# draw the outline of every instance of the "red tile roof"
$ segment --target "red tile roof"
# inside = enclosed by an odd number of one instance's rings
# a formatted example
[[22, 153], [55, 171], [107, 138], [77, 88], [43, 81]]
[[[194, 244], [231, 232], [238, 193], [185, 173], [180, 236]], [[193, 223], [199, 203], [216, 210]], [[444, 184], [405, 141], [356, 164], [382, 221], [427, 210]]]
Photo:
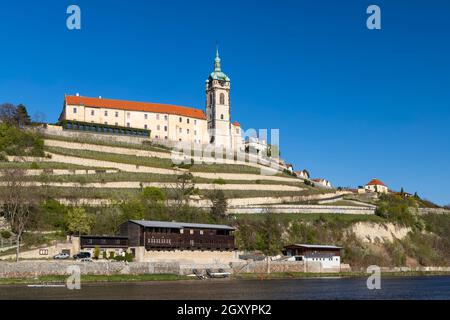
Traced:
[[233, 126], [238, 127], [240, 127], [240, 124], [239, 123], [235, 121], [233, 124]]
[[77, 96], [65, 96], [65, 103], [68, 105], [83, 105], [89, 107], [107, 108], [114, 109], [134, 111], [139, 111], [171, 114], [183, 116], [200, 119], [206, 119], [206, 115], [203, 111], [198, 109], [180, 106], [156, 103], [136, 102], [132, 101], [85, 97]]
[[386, 186], [383, 182], [377, 179], [374, 179], [370, 181], [367, 185], [377, 185]]

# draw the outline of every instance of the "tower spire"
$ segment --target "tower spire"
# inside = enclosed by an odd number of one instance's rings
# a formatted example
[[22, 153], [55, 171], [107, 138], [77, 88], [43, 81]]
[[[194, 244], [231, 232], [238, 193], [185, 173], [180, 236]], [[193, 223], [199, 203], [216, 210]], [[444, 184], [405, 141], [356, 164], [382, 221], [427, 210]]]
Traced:
[[219, 54], [219, 49], [217, 43], [216, 46], [216, 50], [215, 67], [215, 72], [221, 72], [221, 60]]

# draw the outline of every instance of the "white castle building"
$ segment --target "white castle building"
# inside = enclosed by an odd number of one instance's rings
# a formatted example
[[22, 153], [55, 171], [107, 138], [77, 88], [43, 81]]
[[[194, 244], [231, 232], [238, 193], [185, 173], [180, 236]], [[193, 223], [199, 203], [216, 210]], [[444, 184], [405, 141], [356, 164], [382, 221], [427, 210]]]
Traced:
[[223, 147], [229, 150], [243, 150], [243, 144], [242, 131], [239, 122], [231, 122], [231, 102], [230, 95], [231, 83], [230, 78], [221, 70], [221, 60], [217, 50], [214, 69], [206, 81], [206, 113], [200, 109], [166, 104], [129, 101], [101, 98], [82, 97], [78, 94], [65, 96], [63, 110], [59, 119], [64, 129], [90, 131], [110, 134], [146, 136], [154, 140], [165, 140], [175, 142], [183, 141], [201, 145], [212, 144]]

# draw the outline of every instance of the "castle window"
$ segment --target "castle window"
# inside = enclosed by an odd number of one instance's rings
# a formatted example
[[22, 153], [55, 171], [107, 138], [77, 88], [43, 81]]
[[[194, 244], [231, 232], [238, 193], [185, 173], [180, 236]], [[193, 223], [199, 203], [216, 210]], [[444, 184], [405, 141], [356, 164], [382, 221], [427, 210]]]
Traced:
[[148, 115], [146, 114], [144, 114], [144, 119], [148, 119]]
[[179, 121], [181, 124], [182, 122], [182, 118], [180, 116]]
[[190, 123], [190, 119], [188, 117], [187, 121], [188, 125]]
[[93, 110], [91, 110], [91, 116], [94, 116], [95, 115], [95, 111]]
[[129, 111], [127, 114], [127, 118], [129, 119], [131, 114], [130, 113]]
[[160, 125], [157, 125], [157, 130], [160, 130]]
[[130, 123], [128, 121], [127, 123], [127, 127], [130, 127]]
[[179, 132], [181, 135], [182, 132], [182, 128], [179, 128]]
[[187, 128], [187, 134], [191, 133], [190, 132], [189, 128], [188, 130]]
[[104, 114], [104, 116], [108, 116], [108, 111], [105, 111]]
[[167, 132], [167, 126], [164, 126], [164, 131]]
[[[168, 116], [166, 114], [164, 117], [164, 120], [168, 121], [166, 120], [168, 120]], [[159, 120], [159, 117], [158, 118]]]
[[77, 113], [77, 109], [75, 106], [73, 109], [73, 113], [76, 114]]
[[144, 129], [147, 129], [148, 127], [146, 123], [144, 126]]
[[197, 123], [197, 120], [194, 120], [194, 125], [198, 124]]
[[118, 126], [118, 124], [119, 123], [115, 122], [115, 126]]
[[118, 117], [119, 116], [119, 112], [116, 111], [115, 113], [115, 117]]
[[158, 113], [156, 116], [157, 121], [158, 120], [160, 119], [160, 115]]
[[220, 95], [220, 104], [224, 105], [225, 103], [225, 96], [222, 92]]
[[224, 118], [223, 114], [221, 114], [221, 120], [225, 119]]

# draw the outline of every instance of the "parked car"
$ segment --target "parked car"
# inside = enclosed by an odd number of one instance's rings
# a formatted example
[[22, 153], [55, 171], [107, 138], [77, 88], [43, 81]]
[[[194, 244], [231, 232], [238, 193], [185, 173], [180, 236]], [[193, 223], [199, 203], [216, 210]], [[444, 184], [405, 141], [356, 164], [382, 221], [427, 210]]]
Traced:
[[83, 258], [79, 260], [81, 261], [79, 262], [93, 262], [92, 258]]
[[70, 255], [66, 253], [59, 253], [57, 254], [52, 258], [58, 260], [62, 260], [70, 258]]
[[73, 256], [73, 257], [75, 260], [80, 259], [86, 258], [90, 258], [91, 256], [92, 255], [88, 252], [80, 252]]

